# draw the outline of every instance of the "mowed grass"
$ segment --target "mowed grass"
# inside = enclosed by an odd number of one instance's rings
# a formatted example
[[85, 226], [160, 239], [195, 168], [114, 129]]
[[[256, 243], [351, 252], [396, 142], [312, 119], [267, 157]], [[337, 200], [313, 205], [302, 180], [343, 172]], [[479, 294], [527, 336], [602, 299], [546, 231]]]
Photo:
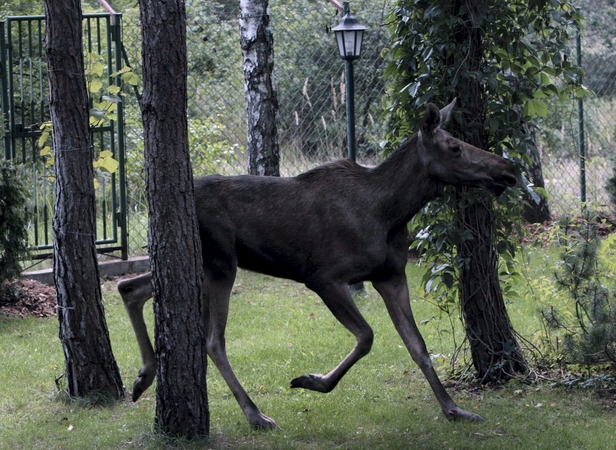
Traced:
[[[238, 377], [264, 413], [275, 419], [280, 428], [270, 432], [251, 432], [238, 405], [214, 366], [208, 366], [208, 390], [211, 418], [211, 438], [188, 441], [167, 439], [154, 432], [155, 388], [151, 387], [136, 404], [126, 400], [110, 406], [66, 402], [56, 386], [55, 378], [63, 373], [63, 352], [57, 336], [57, 319], [0, 319], [0, 449], [12, 449], [320, 449], [614, 449], [616, 440], [616, 414], [608, 407], [612, 400], [588, 390], [571, 390], [543, 384], [529, 386], [513, 381], [500, 389], [450, 390], [461, 407], [478, 412], [488, 420], [481, 423], [449, 422], [443, 416], [429, 386], [403, 346], [388, 317], [382, 301], [370, 285], [357, 303], [376, 333], [372, 352], [357, 364], [330, 394], [289, 389], [290, 380], [300, 374], [329, 372], [351, 349], [355, 339], [337, 322], [315, 294], [298, 284], [241, 271], [233, 292], [227, 338], [228, 354]], [[131, 388], [141, 363], [131, 327], [113, 282], [104, 284], [104, 303], [114, 352], [127, 388]], [[438, 308], [422, 299], [417, 284], [422, 269], [409, 264], [409, 282], [416, 321], [429, 320], [419, 327], [434, 355], [452, 353], [453, 346], [448, 323], [429, 319], [439, 316]], [[536, 308], [526, 299], [509, 304], [513, 322], [527, 322], [536, 317]], [[152, 308], [147, 306], [147, 318], [152, 324]], [[446, 358], [435, 357], [436, 365], [445, 364]]]

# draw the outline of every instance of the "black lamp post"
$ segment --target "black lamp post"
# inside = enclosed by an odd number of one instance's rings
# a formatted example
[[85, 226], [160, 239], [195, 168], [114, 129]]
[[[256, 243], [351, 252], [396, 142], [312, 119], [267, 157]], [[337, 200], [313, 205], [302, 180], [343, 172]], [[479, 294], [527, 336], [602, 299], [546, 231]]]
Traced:
[[340, 24], [333, 29], [335, 34], [340, 57], [345, 60], [346, 65], [345, 68], [347, 126], [348, 158], [355, 161], [356, 157], [355, 144], [355, 124], [354, 101], [354, 84], [353, 61], [360, 58], [364, 31], [367, 28], [363, 26], [350, 14], [349, 2], [343, 2], [343, 11], [344, 15], [341, 19]]
[[[351, 161], [356, 161], [355, 138], [354, 84], [353, 61], [360, 58], [363, 39], [363, 34], [366, 27], [362, 26], [350, 13], [349, 2], [343, 2], [343, 16], [338, 26], [333, 28], [336, 38], [340, 57], [345, 60], [346, 105], [347, 123], [347, 135], [348, 157]], [[365, 290], [363, 282], [359, 282], [349, 286], [351, 294], [364, 294]]]

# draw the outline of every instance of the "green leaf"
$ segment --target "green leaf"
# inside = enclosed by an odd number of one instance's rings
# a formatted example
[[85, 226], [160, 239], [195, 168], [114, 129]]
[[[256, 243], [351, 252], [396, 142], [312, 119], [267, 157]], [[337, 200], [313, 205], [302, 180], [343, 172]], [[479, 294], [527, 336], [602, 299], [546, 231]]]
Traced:
[[90, 116], [95, 119], [97, 120], [101, 120], [105, 118], [105, 113], [107, 112], [99, 108], [91, 108], [89, 112]]
[[121, 98], [115, 95], [104, 95], [103, 94], [102, 99], [113, 103], [117, 103], [121, 102]]
[[532, 118], [538, 116], [542, 117], [546, 117], [548, 112], [548, 107], [546, 103], [540, 100], [532, 99], [528, 99], [524, 105], [523, 110], [524, 114]]
[[102, 89], [103, 85], [100, 79], [95, 78], [90, 81], [89, 85], [89, 89], [90, 93], [96, 93]]
[[50, 137], [50, 133], [46, 131], [42, 133], [38, 141], [38, 146], [41, 148], [43, 148], [46, 142], [49, 138]]
[[91, 69], [90, 68], [91, 73], [96, 75], [101, 78], [104, 72], [104, 67], [102, 63], [100, 62], [94, 62], [96, 63], [92, 64]]
[[111, 155], [112, 155], [110, 151], [106, 150], [101, 152], [99, 159], [93, 162], [93, 166], [105, 172], [111, 173], [115, 173], [118, 169], [119, 165], [118, 161], [114, 159]]
[[119, 94], [121, 90], [120, 86], [112, 85], [111, 84], [108, 88], [108, 92], [113, 95]]
[[541, 83], [545, 86], [549, 85], [550, 83], [550, 79], [548, 75], [544, 72], [541, 72], [540, 77]]
[[122, 73], [121, 79], [126, 83], [134, 86], [138, 85], [139, 81], [139, 77], [133, 72], [128, 72], [123, 74]]
[[450, 289], [453, 287], [454, 281], [453, 275], [449, 272], [446, 272], [441, 275], [441, 278], [443, 282], [448, 289]]
[[431, 90], [420, 97], [415, 101], [415, 105], [418, 107], [420, 107], [426, 104], [429, 99], [433, 96], [433, 92]]

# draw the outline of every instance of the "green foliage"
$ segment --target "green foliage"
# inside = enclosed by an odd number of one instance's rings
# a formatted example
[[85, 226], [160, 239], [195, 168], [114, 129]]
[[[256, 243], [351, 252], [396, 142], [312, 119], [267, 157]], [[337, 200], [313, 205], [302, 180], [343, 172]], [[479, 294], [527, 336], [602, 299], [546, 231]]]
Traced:
[[[91, 100], [92, 106], [89, 111], [89, 124], [91, 128], [102, 127], [108, 121], [117, 121], [117, 106], [127, 95], [121, 88], [122, 83], [132, 86], [138, 85], [139, 78], [130, 67], [126, 66], [120, 70], [106, 76], [105, 59], [101, 54], [89, 53], [84, 58], [87, 88]], [[53, 172], [54, 158], [52, 144], [52, 136], [53, 132], [51, 120], [38, 125], [42, 135], [38, 139], [39, 154], [45, 161], [45, 167]], [[98, 148], [98, 156], [92, 163], [96, 171], [110, 174], [118, 172], [119, 163], [109, 149]], [[95, 187], [98, 187], [98, 180], [94, 180]]]
[[[420, 117], [418, 113], [429, 100], [443, 105], [452, 97], [458, 97], [462, 105], [467, 104], [472, 94], [465, 90], [470, 80], [479, 82], [484, 90], [487, 115], [464, 124], [471, 131], [480, 127], [489, 130], [489, 149], [500, 152], [501, 145], [514, 155], [527, 153], [527, 149], [518, 150], [514, 142], [519, 141], [526, 146], [530, 145], [521, 128], [522, 121], [545, 115], [547, 111], [544, 99], [552, 95], [567, 96], [572, 93], [583, 95], [586, 91], [577, 83], [582, 73], [573, 65], [568, 46], [571, 34], [582, 19], [568, 2], [534, 1], [503, 2], [495, 0], [481, 1], [472, 11], [462, 7], [456, 13], [450, 1], [403, 0], [398, 2], [390, 18], [395, 39], [388, 52], [392, 61], [386, 73], [394, 83], [391, 108], [393, 115], [392, 139], [399, 139], [417, 128]], [[463, 41], [456, 41], [453, 31], [469, 34], [477, 29], [481, 30], [483, 46], [480, 70], [469, 72], [463, 63], [468, 56], [468, 44]], [[560, 77], [566, 82], [562, 87], [556, 82]]]
[[191, 150], [191, 161], [196, 175], [201, 176], [209, 174], [217, 173], [221, 166], [226, 165], [233, 166], [239, 155], [243, 154], [244, 149], [243, 146], [229, 142], [225, 136], [225, 125], [214, 120], [206, 118], [207, 119], [189, 119], [188, 124], [189, 147]]
[[[527, 182], [522, 169], [532, 164], [530, 155], [537, 151], [528, 124], [547, 113], [546, 99], [552, 96], [560, 98], [585, 95], [587, 91], [580, 84], [581, 71], [572, 62], [568, 45], [571, 36], [580, 23], [581, 17], [568, 1], [529, 0], [510, 2], [491, 0], [472, 3], [443, 0], [399, 0], [388, 17], [393, 39], [390, 48], [384, 50], [391, 61], [385, 72], [390, 82], [389, 110], [390, 118], [389, 149], [418, 129], [426, 103], [431, 102], [443, 106], [454, 97], [458, 98], [458, 107], [453, 116], [453, 126], [459, 138], [472, 142], [483, 142], [485, 149], [519, 161], [519, 179]], [[475, 193], [463, 194], [454, 189], [447, 189], [444, 197], [429, 204], [411, 223], [412, 231], [418, 237], [415, 245], [422, 253], [422, 258], [429, 263], [429, 273], [424, 276], [424, 284], [446, 302], [453, 304], [456, 294], [458, 280], [455, 273], [466, 263], [457, 256], [456, 247], [471, 236], [458, 228], [453, 218], [455, 210], [476, 201]], [[512, 273], [517, 246], [512, 236], [524, 234], [519, 221], [521, 204], [515, 191], [509, 188], [498, 200], [494, 218], [496, 229], [494, 245], [501, 256], [501, 274]], [[471, 41], [481, 42], [480, 48], [470, 49]]]
[[[557, 236], [562, 249], [561, 259], [554, 274], [557, 289], [567, 294], [568, 303], [563, 307], [550, 306], [541, 312], [548, 329], [564, 331], [562, 353], [565, 363], [572, 364], [595, 365], [616, 362], [616, 293], [613, 289], [613, 284], [606, 281], [613, 275], [614, 263], [601, 257], [601, 240], [596, 222], [597, 218], [589, 208], [579, 223], [573, 222], [570, 217], [565, 216], [559, 220], [560, 231]], [[616, 238], [611, 237], [606, 242], [607, 249], [613, 251]]]
[[20, 260], [28, 254], [27, 235], [28, 216], [26, 211], [28, 196], [28, 190], [22, 179], [17, 172], [17, 168], [9, 161], [0, 158], [0, 284], [13, 278], [18, 277], [21, 271]]

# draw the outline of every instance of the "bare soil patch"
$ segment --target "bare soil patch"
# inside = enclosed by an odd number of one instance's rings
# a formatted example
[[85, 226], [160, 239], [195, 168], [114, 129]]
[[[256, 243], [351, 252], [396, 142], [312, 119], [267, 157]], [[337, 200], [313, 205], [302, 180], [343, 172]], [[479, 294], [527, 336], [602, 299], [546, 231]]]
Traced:
[[54, 316], [56, 313], [56, 292], [54, 287], [32, 280], [26, 279], [13, 281], [10, 285], [6, 283], [0, 286], [0, 316], [21, 317], [31, 316], [42, 317]]

